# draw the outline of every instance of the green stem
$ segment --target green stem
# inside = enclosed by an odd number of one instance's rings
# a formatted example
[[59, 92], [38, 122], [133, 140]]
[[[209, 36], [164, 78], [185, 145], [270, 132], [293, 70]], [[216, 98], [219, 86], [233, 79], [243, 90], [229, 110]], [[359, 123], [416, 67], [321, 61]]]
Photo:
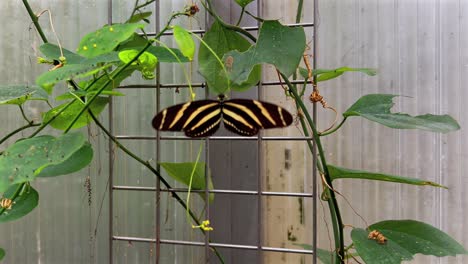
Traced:
[[74, 103], [77, 99], [74, 99], [67, 104], [50, 118], [50, 119], [42, 123], [38, 129], [33, 133], [28, 137], [31, 138], [35, 136], [41, 131], [49, 124], [54, 120], [63, 112]]
[[33, 122], [29, 120], [26, 115], [22, 106], [23, 105], [18, 105], [20, 109], [22, 115], [26, 122], [31, 123]]
[[31, 18], [33, 23], [41, 38], [44, 43], [48, 43], [48, 41], [40, 25], [39, 26], [38, 18], [34, 13], [31, 8], [27, 0], [22, 0], [23, 3], [28, 13]]
[[42, 124], [38, 124], [30, 123], [17, 129], [11, 132], [0, 140], [0, 144], [1, 144], [7, 140], [7, 139], [23, 130], [32, 127], [39, 126]]
[[[88, 111], [89, 114], [98, 127], [115, 143], [117, 147], [138, 162], [144, 166], [157, 176], [160, 181], [164, 184], [167, 189], [171, 189], [171, 186], [153, 166], [147, 161], [145, 161], [135, 154], [128, 149], [117, 140], [100, 122], [91, 111]], [[174, 197], [185, 210], [187, 210], [190, 216], [194, 221], [198, 225], [202, 225], [201, 224], [194, 212], [193, 212], [176, 192], [170, 190], [172, 197]], [[224, 263], [224, 260], [215, 247], [212, 248], [222, 263]], [[199, 230], [205, 235], [205, 231], [202, 229]]]
[[[122, 67], [115, 71], [111, 76], [96, 92], [93, 96], [89, 98], [89, 99], [83, 107], [73, 119], [66, 129], [65, 129], [64, 133], [68, 133], [69, 131], [77, 121], [80, 117], [89, 107], [93, 102], [101, 93], [114, 79], [114, 77], [118, 75], [135, 62], [139, 57], [142, 54], [153, 44], [150, 40], [137, 55], [133, 59], [128, 62]], [[156, 35], [154, 39], [157, 39], [161, 37], [163, 33], [169, 29], [170, 24], [174, 18], [185, 13], [174, 13], [170, 18], [167, 23], [165, 27]]]
[[344, 124], [347, 119], [347, 117], [345, 117], [340, 123], [340, 124], [331, 130], [328, 131], [320, 134], [319, 136], [326, 136], [331, 134], [335, 132], [339, 129], [340, 129], [343, 124]]
[[245, 8], [246, 7], [242, 7], [241, 12], [241, 13], [238, 20], [236, 24], [236, 26], [239, 26], [242, 20], [244, 14]]
[[201, 3], [211, 16], [217, 20], [222, 26], [226, 28], [240, 33], [252, 40], [254, 42], [256, 42], [256, 38], [247, 31], [243, 29], [240, 27], [228, 24], [221, 19], [212, 9], [212, 5], [211, 0], [206, 0], [206, 4], [204, 1], [201, 1]]
[[[285, 75], [281, 73], [282, 78], [283, 78], [290, 90], [293, 95], [296, 102], [299, 106], [305, 116], [309, 126], [313, 133], [313, 137], [319, 154], [319, 158], [323, 168], [324, 179], [329, 187], [333, 188], [332, 182], [330, 176], [328, 169], [326, 160], [321, 140], [316, 127], [307, 109], [298, 94], [297, 91]], [[327, 192], [329, 199], [327, 199], [333, 225], [335, 245], [338, 254], [337, 259], [337, 263], [343, 263], [344, 257], [344, 241], [343, 224], [340, 211], [338, 205], [336, 198], [335, 193], [327, 188]]]
[[303, 6], [303, 0], [299, 0], [298, 3], [296, 18], [296, 23], [300, 23], [301, 18], [302, 14]]
[[155, 0], [151, 0], [144, 3], [145, 4], [138, 5], [139, 0], [138, 2], [138, 0], [135, 2], [135, 6], [130, 16], [130, 18], [134, 16], [133, 15], [137, 12], [136, 11], [144, 7], [149, 5], [154, 2], [155, 2]]

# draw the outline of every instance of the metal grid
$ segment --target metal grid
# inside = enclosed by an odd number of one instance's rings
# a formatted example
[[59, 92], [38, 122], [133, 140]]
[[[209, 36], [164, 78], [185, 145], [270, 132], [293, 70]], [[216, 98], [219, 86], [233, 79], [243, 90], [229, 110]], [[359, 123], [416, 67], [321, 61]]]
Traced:
[[[314, 253], [317, 247], [317, 206], [316, 153], [313, 153], [312, 193], [280, 192], [262, 191], [262, 178], [261, 163], [259, 165], [257, 191], [217, 189], [189, 190], [194, 193], [204, 193], [207, 201], [210, 194], [257, 196], [258, 205], [257, 236], [258, 245], [247, 245], [210, 242], [208, 231], [203, 242], [161, 239], [161, 212], [160, 203], [161, 193], [183, 193], [188, 192], [188, 188], [161, 188], [161, 182], [156, 176], [156, 187], [126, 186], [114, 185], [114, 151], [109, 151], [109, 263], [113, 264], [113, 247], [114, 241], [119, 241], [152, 243], [156, 245], [156, 263], [160, 263], [160, 244], [205, 247], [205, 263], [210, 263], [210, 247], [220, 248], [258, 251], [260, 263], [264, 263], [262, 257], [263, 252], [277, 252], [313, 255], [313, 263], [317, 264], [317, 258]], [[263, 246], [263, 232], [261, 226], [263, 221], [262, 210], [262, 196], [291, 197], [313, 198], [312, 207], [312, 246], [313, 250], [304, 250], [287, 248], [269, 247]], [[120, 236], [114, 235], [113, 224], [113, 196], [115, 191], [156, 192], [155, 202], [156, 238], [151, 238]], [[263, 141], [301, 141], [312, 140], [312, 137], [262, 136], [261, 131], [257, 137], [225, 136], [212, 136], [206, 139], [190, 138], [183, 136], [161, 136], [158, 131], [155, 136], [114, 135], [113, 122], [113, 104], [111, 99], [109, 106], [109, 131], [118, 140], [156, 140], [156, 161], [160, 161], [160, 142], [164, 140], [205, 140], [205, 158], [207, 168], [210, 160], [208, 152], [210, 141], [215, 140], [242, 140], [257, 141], [258, 159], [259, 164], [263, 156], [261, 145]], [[155, 85], [128, 85], [118, 87], [122, 89], [157, 89], [156, 102], [158, 112], [160, 108], [160, 89], [169, 88], [183, 88], [189, 86], [185, 83], [179, 83], [165, 84], [160, 81], [159, 67]], [[311, 0], [314, 8], [314, 22], [310, 23], [286, 24], [291, 26], [313, 27], [313, 69], [317, 64], [317, 32], [316, 25], [318, 14], [318, 0]], [[150, 36], [156, 35], [160, 29], [160, 1], [156, 0], [154, 4], [154, 13], [156, 17], [155, 32], [146, 34]], [[262, 98], [262, 86], [280, 85], [285, 83], [279, 81], [259, 82], [257, 97]], [[108, 23], [113, 24], [112, 11], [112, 0], [108, 0]], [[210, 205], [206, 202], [205, 218], [210, 220]], [[257, 0], [257, 14], [261, 15], [262, 0]], [[252, 27], [242, 27], [248, 31], [258, 31], [259, 25]], [[204, 83], [192, 83], [192, 87], [206, 88]], [[305, 80], [293, 80], [292, 84], [303, 84]], [[316, 106], [313, 105], [313, 117], [316, 121]], [[206, 30], [193, 30], [194, 33], [203, 34]], [[109, 149], [113, 149], [113, 141], [109, 140]], [[169, 30], [162, 35], [173, 35]], [[205, 28], [207, 28], [208, 22], [206, 17], [205, 22]], [[205, 186], [209, 186], [207, 176]]]

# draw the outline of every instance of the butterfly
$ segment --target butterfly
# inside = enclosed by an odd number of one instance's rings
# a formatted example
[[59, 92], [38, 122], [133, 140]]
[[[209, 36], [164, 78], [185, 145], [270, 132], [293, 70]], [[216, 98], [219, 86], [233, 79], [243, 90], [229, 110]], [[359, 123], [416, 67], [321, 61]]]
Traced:
[[198, 100], [172, 106], [161, 111], [152, 119], [152, 125], [156, 130], [165, 131], [184, 131], [186, 136], [196, 138], [209, 136], [216, 133], [222, 121], [226, 129], [242, 136], [254, 136], [262, 129], [285, 127], [289, 126], [293, 122], [293, 117], [288, 111], [277, 105], [257, 100], [243, 99], [235, 99], [225, 100], [224, 95], [220, 95], [217, 100]]

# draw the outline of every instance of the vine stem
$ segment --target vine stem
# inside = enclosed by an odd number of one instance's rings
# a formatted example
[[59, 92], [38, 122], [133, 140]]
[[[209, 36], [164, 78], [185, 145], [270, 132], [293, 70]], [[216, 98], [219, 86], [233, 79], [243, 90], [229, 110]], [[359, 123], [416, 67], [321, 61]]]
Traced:
[[212, 9], [212, 5], [211, 0], [204, 0], [207, 2], [205, 3], [204, 1], [200, 1], [201, 3], [211, 16], [212, 16], [224, 27], [240, 33], [247, 37], [254, 42], [256, 42], [256, 38], [251, 34], [247, 31], [242, 28], [237, 26], [231, 25], [223, 21]]
[[[86, 103], [83, 107], [73, 119], [66, 129], [65, 129], [64, 133], [66, 133], [70, 130], [80, 117], [89, 107], [92, 103], [111, 82], [113, 82], [115, 76], [119, 75], [122, 72], [135, 62], [139, 57], [142, 54], [153, 44], [150, 40], [138, 53], [133, 59], [128, 62], [122, 67], [115, 71], [101, 87], [88, 99]], [[153, 39], [157, 39], [161, 37], [164, 32], [168, 30], [173, 19], [181, 15], [185, 15], [185, 13], [179, 12], [172, 14], [166, 25]]]
[[319, 134], [319, 136], [326, 136], [331, 134], [335, 132], [342, 127], [342, 126], [345, 122], [347, 118], [346, 116], [340, 123], [340, 124], [331, 130], [327, 131], [327, 132]]
[[36, 124], [32, 123], [27, 124], [11, 132], [0, 140], [0, 145], [12, 136], [18, 133], [23, 130], [32, 127], [39, 126], [42, 124], [38, 123]]
[[244, 14], [245, 8], [246, 7], [242, 7], [241, 12], [241, 13], [238, 20], [236, 24], [236, 26], [239, 26], [242, 20]]
[[[333, 187], [328, 168], [323, 148], [319, 134], [317, 129], [308, 111], [303, 102], [299, 96], [296, 89], [285, 75], [281, 73], [282, 78], [283, 78], [294, 97], [294, 99], [299, 106], [305, 116], [309, 126], [313, 133], [313, 137], [318, 151], [320, 162], [322, 166], [324, 177], [328, 186]], [[326, 188], [328, 197], [327, 201], [329, 206], [334, 233], [335, 246], [337, 253], [336, 263], [343, 263], [344, 257], [344, 241], [343, 224], [341, 215], [336, 198], [335, 193], [328, 188]]]
[[44, 43], [48, 43], [48, 41], [40, 25], [39, 26], [38, 18], [34, 13], [31, 8], [27, 0], [22, 0], [23, 4], [27, 10], [28, 13], [31, 18], [34, 25]]
[[33, 122], [29, 120], [26, 115], [24, 111], [24, 107], [23, 109], [22, 105], [19, 105], [20, 110], [22, 115], [26, 122], [31, 123]]
[[138, 5], [138, 0], [135, 2], [135, 6], [130, 16], [130, 18], [134, 16], [133, 15], [137, 12], [136, 11], [144, 7], [149, 5], [154, 2], [155, 2], [155, 0], [151, 0], [144, 3], [140, 5]]
[[[144, 166], [157, 176], [162, 183], [166, 186], [166, 188], [170, 190], [172, 187], [159, 172], [159, 171], [152, 166], [148, 161], [145, 161], [132, 152], [118, 141], [100, 122], [92, 112], [88, 111], [89, 114], [98, 127], [115, 143], [117, 147], [138, 162]], [[201, 225], [201, 223], [198, 219], [194, 212], [189, 208], [187, 203], [183, 201], [181, 197], [174, 191], [171, 190], [170, 193], [188, 213], [197, 225]], [[222, 263], [225, 263], [222, 257], [215, 247], [212, 247], [213, 250]], [[207, 233], [202, 229], [199, 230], [204, 234]]]
[[[85, 105], [82, 110], [74, 119], [69, 126], [64, 132], [64, 134], [68, 132], [76, 121], [84, 111], [88, 110], [88, 112], [94, 121], [107, 136], [123, 151], [128, 155], [143, 165], [158, 177], [163, 184], [169, 189], [171, 189], [170, 185], [162, 176], [159, 171], [152, 167], [148, 162], [143, 160], [120, 143], [99, 121], [92, 112], [87, 109], [92, 102], [104, 89], [113, 79], [113, 78], [119, 74], [135, 61], [145, 50], [151, 46], [152, 42], [148, 42], [148, 44], [139, 52], [135, 58], [122, 67], [122, 68], [111, 76]], [[44, 43], [48, 43], [47, 39], [43, 33], [42, 29], [27, 0], [22, 0]], [[176, 192], [171, 191], [172, 197], [174, 197], [185, 210], [187, 210], [194, 221], [197, 225], [201, 224], [196, 216]], [[34, 136], [37, 134], [51, 122], [61, 113], [78, 99], [74, 99], [66, 105], [51, 118], [48, 122], [44, 122], [30, 137]], [[164, 32], [168, 30], [173, 19], [181, 15], [186, 15], [182, 11], [171, 15], [166, 25], [153, 39], [157, 39], [161, 37]], [[22, 130], [32, 126], [36, 126], [40, 124], [32, 124], [32, 123], [14, 131], [8, 135], [0, 143], [4, 141], [8, 138]], [[15, 191], [14, 196], [10, 199], [14, 200], [19, 195], [20, 191], [26, 183], [22, 183]], [[225, 262], [222, 256], [215, 247], [211, 247], [220, 261], [224, 264]], [[142, 5], [138, 6], [137, 9], [143, 7], [155, 0], [151, 0]], [[205, 230], [199, 229], [204, 234], [205, 234]], [[0, 214], [4, 212], [1, 210]]]

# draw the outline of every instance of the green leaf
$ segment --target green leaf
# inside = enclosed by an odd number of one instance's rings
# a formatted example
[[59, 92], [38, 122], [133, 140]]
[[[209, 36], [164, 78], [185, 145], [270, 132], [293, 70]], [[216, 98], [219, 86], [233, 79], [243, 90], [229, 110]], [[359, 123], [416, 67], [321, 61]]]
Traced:
[[56, 165], [52, 165], [45, 168], [36, 177], [50, 177], [62, 175], [69, 174], [76, 172], [89, 165], [92, 160], [93, 156], [93, 150], [90, 143], [86, 142], [84, 145], [69, 158], [63, 162]]
[[436, 115], [428, 114], [416, 116], [412, 116], [402, 113], [391, 113], [390, 110], [394, 104], [393, 105], [392, 99], [398, 95], [384, 94], [370, 94], [362, 97], [343, 114], [344, 117], [355, 116], [360, 116], [367, 119], [381, 124], [391, 128], [402, 129], [418, 129], [436, 132], [446, 133], [460, 129], [460, 127], [456, 120], [448, 115]]
[[195, 53], [195, 43], [190, 33], [182, 27], [175, 25], [173, 28], [174, 38], [183, 55], [189, 59], [191, 61], [193, 60]]
[[382, 181], [402, 183], [406, 184], [417, 185], [427, 185], [431, 186], [444, 188], [449, 189], [444, 186], [430, 181], [426, 181], [421, 179], [405, 177], [386, 174], [369, 172], [365, 171], [355, 170], [338, 167], [332, 165], [328, 165], [330, 176], [332, 180], [341, 179], [362, 179]]
[[[17, 197], [13, 199], [13, 203], [11, 209], [7, 209], [4, 213], [0, 215], [0, 222], [6, 222], [15, 220], [20, 218], [30, 213], [33, 209], [37, 207], [39, 199], [39, 195], [37, 191], [30, 186], [24, 186], [24, 188]], [[3, 195], [3, 197], [12, 198], [16, 190], [20, 184], [15, 184], [10, 187]]]
[[0, 85], [0, 104], [9, 104], [22, 105], [25, 101], [30, 100], [48, 100], [48, 94], [41, 88], [36, 86], [12, 85], [6, 86]]
[[[192, 179], [192, 183], [191, 188], [194, 190], [205, 190], [205, 162], [194, 163], [190, 162], [180, 163], [176, 163], [160, 162], [159, 165], [163, 167], [170, 176], [179, 182], [189, 186], [190, 182], [190, 177], [192, 173], [193, 168], [196, 166], [194, 174]], [[211, 178], [210, 173], [208, 173], [208, 177], [209, 185], [208, 187], [211, 191], [213, 188], [213, 184]], [[214, 194], [212, 192], [209, 197], [210, 202], [213, 202], [214, 198]], [[198, 193], [204, 200], [205, 198], [205, 193]]]
[[[61, 130], [65, 130], [69, 125], [75, 117], [81, 110], [85, 106], [80, 100], [76, 100], [67, 108], [56, 117], [50, 124], [53, 128]], [[91, 110], [94, 115], [97, 116], [102, 112], [109, 101], [109, 97], [97, 97], [91, 104], [88, 109]], [[76, 129], [85, 126], [93, 120], [86, 110], [77, 120], [72, 127], [72, 129]], [[69, 103], [65, 103], [53, 108], [44, 114], [43, 122], [47, 122], [53, 117], [64, 107]]]
[[[96, 81], [94, 80], [89, 80], [82, 82], [80, 82], [80, 87], [84, 87], [84, 90], [89, 91], [87, 92], [91, 94], [94, 90], [95, 91], [99, 90], [109, 79], [110, 81], [109, 76], [112, 76], [113, 73], [120, 70], [125, 65], [120, 65], [122, 66], [117, 67], [113, 72], [108, 75], [109, 74], [103, 74], [98, 77]], [[112, 79], [106, 86], [103, 91], [110, 91], [115, 88], [119, 86], [121, 82], [133, 74], [133, 72], [138, 68], [135, 66], [131, 66], [131, 65], [125, 69]]]
[[146, 18], [150, 17], [152, 13], [153, 12], [147, 11], [149, 12], [144, 12], [138, 13], [132, 16], [127, 22], [128, 23], [136, 23], [142, 21], [142, 20], [146, 22]]
[[412, 220], [392, 220], [388, 221], [383, 221], [369, 226], [369, 230], [376, 230], [387, 238], [386, 244], [380, 244], [376, 241], [368, 238], [368, 231], [358, 228], [353, 229], [351, 233], [351, 237], [357, 252], [362, 259], [367, 263], [380, 264], [398, 264], [404, 261], [411, 260], [415, 254], [431, 255], [440, 257], [445, 256], [454, 256], [457, 254], [467, 254], [468, 252], [457, 242], [445, 233], [432, 226], [425, 223]]
[[1, 248], [0, 249], [0, 261], [4, 258], [5, 254], [5, 250]]
[[[155, 79], [155, 70], [157, 65], [158, 59], [154, 55], [150, 53], [145, 51], [131, 64], [135, 65], [139, 71], [141, 71], [143, 78], [148, 79]], [[119, 52], [119, 56], [120, 60], [126, 64], [133, 60], [140, 52], [137, 50], [126, 50]]]
[[[45, 43], [40, 46], [39, 49], [43, 55], [47, 58], [51, 60], [55, 60], [59, 61], [61, 56], [60, 48], [56, 45], [55, 44]], [[80, 64], [85, 58], [77, 54], [66, 49], [62, 48], [63, 55], [66, 59], [66, 63], [69, 64]]]
[[90, 58], [113, 51], [120, 43], [126, 40], [132, 36], [135, 31], [139, 28], [143, 28], [145, 24], [133, 23], [128, 23], [124, 24], [119, 24], [107, 25], [96, 31], [90, 33], [83, 37], [79, 45], [78, 50], [78, 54], [85, 57]]
[[75, 78], [81, 78], [89, 76], [94, 74], [111, 66], [111, 63], [100, 67], [94, 65], [86, 64], [68, 64], [54, 70], [46, 72], [40, 75], [36, 80], [36, 84], [40, 86], [50, 94], [51, 94], [53, 88], [55, 84], [61, 81], [67, 80]]
[[159, 62], [175, 63], [179, 63], [179, 61], [183, 63], [185, 62], [189, 62], [190, 60], [182, 54], [181, 50], [172, 48], [169, 49], [178, 57], [176, 58], [167, 48], [160, 46], [150, 46], [147, 51], [149, 52], [158, 58]]
[[223, 62], [229, 62], [230, 70], [229, 78], [235, 83], [241, 84], [247, 80], [254, 66], [261, 63], [266, 63], [273, 64], [280, 72], [289, 77], [295, 72], [301, 60], [306, 46], [305, 39], [305, 34], [302, 27], [289, 27], [281, 25], [278, 21], [265, 21], [261, 27], [258, 39], [256, 44], [244, 52], [235, 51], [231, 51], [225, 54], [223, 58]]
[[[334, 254], [331, 252], [330, 251], [318, 248], [317, 249], [317, 253], [316, 251], [317, 257], [323, 264], [333, 264], [334, 262]], [[313, 250], [313, 249], [312, 245], [308, 244], [304, 244], [294, 243], [293, 244], [307, 250]]]
[[[179, 49], [172, 48], [168, 48], [160, 46], [151, 46], [145, 51], [152, 53], [156, 57], [157, 57], [159, 62], [177, 63], [182, 62], [189, 62], [189, 59], [183, 55]], [[130, 39], [118, 46], [118, 50], [121, 51], [129, 49], [141, 50], [148, 44], [148, 40], [141, 36], [135, 33]], [[172, 54], [173, 52], [177, 57], [177, 58]]]
[[343, 73], [348, 72], [359, 72], [364, 73], [370, 76], [374, 76], [378, 73], [375, 69], [367, 68], [357, 68], [343, 67], [339, 67], [341, 68], [333, 69], [317, 69], [313, 71], [313, 74], [317, 76], [316, 80], [319, 82], [328, 80], [336, 78], [342, 75]]
[[84, 59], [81, 63], [81, 64], [96, 65], [99, 63], [111, 63], [120, 62], [119, 55], [119, 53], [115, 51], [111, 51], [111, 52], [99, 55], [92, 58]]
[[[244, 38], [235, 32], [224, 27], [217, 22], [214, 22], [210, 29], [206, 33], [203, 40], [217, 55], [220, 58], [229, 51], [236, 50], [243, 52], [249, 49], [252, 45]], [[228, 80], [225, 72], [221, 64], [212, 53], [205, 45], [201, 45], [199, 49], [198, 59], [199, 61], [199, 72], [205, 79], [211, 92], [215, 94], [224, 94], [228, 88]], [[235, 91], [243, 91], [255, 85], [260, 81], [261, 75], [261, 69], [260, 65], [256, 65], [253, 69], [248, 78], [247, 81], [240, 84], [231, 83], [231, 89]], [[227, 65], [225, 69], [230, 70], [229, 65]]]
[[245, 7], [250, 3], [254, 1], [255, 0], [235, 0], [238, 5], [244, 8]]
[[28, 181], [32, 181], [42, 170], [48, 166], [59, 164], [69, 159], [76, 151], [80, 150], [87, 141], [83, 134], [79, 133], [68, 133], [56, 138], [48, 135], [21, 140], [8, 147], [0, 156], [0, 192], [4, 192], [10, 186], [17, 183], [22, 183]]
[[[65, 100], [79, 98], [85, 96], [89, 96], [87, 97], [93, 96], [96, 92], [94, 91], [88, 92], [84, 90], [79, 90], [75, 91], [70, 91], [66, 93], [60, 95], [55, 98], [56, 101]], [[122, 93], [117, 91], [107, 91], [105, 90], [101, 92], [102, 95], [117, 96], [124, 96], [126, 95]]]

